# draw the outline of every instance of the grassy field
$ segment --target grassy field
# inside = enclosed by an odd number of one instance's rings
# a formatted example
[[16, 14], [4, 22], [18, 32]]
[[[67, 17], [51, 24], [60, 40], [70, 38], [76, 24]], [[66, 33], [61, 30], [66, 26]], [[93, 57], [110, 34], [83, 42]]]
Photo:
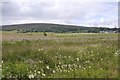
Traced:
[[47, 36], [43, 36], [43, 33], [20, 33], [12, 32], [8, 31], [10, 32], [3, 32], [2, 35], [2, 63], [2, 77], [11, 78], [117, 78], [118, 76], [118, 71], [117, 73], [118, 67], [118, 34], [112, 33], [107, 34], [101, 33], [51, 33], [47, 33]]

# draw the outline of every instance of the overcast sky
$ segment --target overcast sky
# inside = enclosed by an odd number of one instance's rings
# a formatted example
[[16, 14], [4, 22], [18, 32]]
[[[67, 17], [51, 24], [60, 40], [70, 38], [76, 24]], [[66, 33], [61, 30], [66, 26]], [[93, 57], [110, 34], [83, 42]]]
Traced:
[[101, 26], [112, 27], [119, 26], [117, 25], [118, 19], [118, 0], [108, 0], [111, 2], [104, 2], [107, 0], [80, 0], [45, 0], [38, 0], [40, 1], [34, 0], [13, 0], [9, 1], [2, 1], [1, 5], [2, 3], [2, 23], [0, 24], [4, 25], [15, 24], [32, 23], [54, 23], [71, 24], [77, 25], [92, 26]]

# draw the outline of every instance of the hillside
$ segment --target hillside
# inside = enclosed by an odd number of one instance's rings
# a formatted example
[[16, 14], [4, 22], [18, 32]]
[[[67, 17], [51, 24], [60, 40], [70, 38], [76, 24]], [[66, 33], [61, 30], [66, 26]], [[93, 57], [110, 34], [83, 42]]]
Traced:
[[100, 27], [102, 28], [94, 27], [87, 27], [83, 26], [69, 25], [56, 24], [52, 24], [48, 23], [50, 24], [46, 23], [30, 23], [28, 24], [24, 24], [10, 25], [3, 25], [2, 28], [3, 31], [10, 31], [15, 30], [23, 32], [44, 32], [42, 31], [49, 32], [55, 32], [59, 33], [70, 32], [86, 32], [90, 33], [88, 32], [99, 33], [101, 31], [110, 31], [110, 30], [114, 31], [118, 30], [116, 28], [110, 29], [111, 28], [106, 28]]

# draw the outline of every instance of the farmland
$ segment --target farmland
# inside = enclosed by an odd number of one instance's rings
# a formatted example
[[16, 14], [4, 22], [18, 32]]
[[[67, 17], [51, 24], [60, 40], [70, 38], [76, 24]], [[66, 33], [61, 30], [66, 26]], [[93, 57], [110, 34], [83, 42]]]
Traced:
[[117, 78], [118, 76], [118, 71], [117, 73], [118, 67], [118, 34], [116, 33], [111, 33], [107, 34], [103, 33], [59, 33], [47, 32], [47, 36], [44, 36], [42, 32], [30, 33], [18, 33], [14, 31], [3, 31], [2, 34], [2, 77], [5, 78]]

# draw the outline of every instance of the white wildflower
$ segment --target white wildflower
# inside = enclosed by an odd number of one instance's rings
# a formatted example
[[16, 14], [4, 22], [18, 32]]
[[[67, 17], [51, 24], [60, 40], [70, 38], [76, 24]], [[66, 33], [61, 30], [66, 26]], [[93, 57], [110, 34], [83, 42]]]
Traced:
[[120, 50], [117, 51], [112, 55], [117, 56], [120, 54]]
[[80, 68], [83, 66], [79, 65], [79, 69]]
[[89, 61], [84, 62], [87, 63], [89, 63]]
[[63, 75], [64, 77], [66, 76], [64, 75]]
[[41, 49], [37, 49], [40, 51], [41, 51]]
[[41, 69], [42, 72], [45, 72], [43, 71], [45, 70]]
[[46, 53], [45, 51], [44, 53]]
[[91, 66], [88, 67], [91, 68]]
[[62, 72], [61, 68], [60, 71], [61, 72]]
[[69, 69], [72, 65], [70, 64], [68, 64]]
[[61, 64], [61, 68], [64, 68], [63, 64], [62, 66]]
[[65, 64], [62, 66], [66, 68], [68, 66]]
[[38, 74], [40, 74], [40, 71], [37, 71]]
[[68, 58], [71, 58], [71, 56], [68, 56]]
[[32, 78], [34, 78], [34, 76], [35, 75], [31, 74], [29, 76], [30, 80]]
[[83, 67], [83, 70], [85, 70], [85, 67]]
[[39, 63], [42, 63], [42, 61], [39, 61]]
[[49, 66], [46, 66], [47, 69], [50, 69]]
[[3, 61], [0, 62], [3, 63]]
[[53, 74], [54, 73], [57, 71], [53, 70]]
[[65, 55], [64, 58], [67, 58]]
[[41, 51], [43, 50], [42, 48]]
[[91, 53], [94, 53], [92, 50]]
[[46, 76], [43, 72], [42, 75], [42, 76]]
[[38, 49], [39, 51], [43, 51], [43, 49]]
[[75, 58], [77, 59], [78, 62], [79, 60], [79, 58]]
[[61, 64], [61, 62], [58, 63]]

